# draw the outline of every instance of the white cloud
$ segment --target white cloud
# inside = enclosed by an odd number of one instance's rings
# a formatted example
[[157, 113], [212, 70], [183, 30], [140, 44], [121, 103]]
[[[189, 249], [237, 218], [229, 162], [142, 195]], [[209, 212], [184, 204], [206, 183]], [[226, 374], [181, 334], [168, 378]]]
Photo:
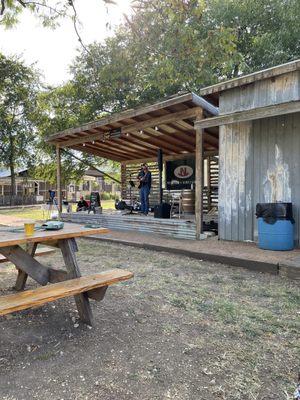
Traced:
[[[68, 67], [76, 54], [76, 49], [80, 46], [71, 21], [69, 20], [64, 20], [59, 27], [54, 30], [42, 27], [39, 21], [28, 12], [24, 11], [20, 18], [20, 22], [14, 29], [6, 30], [0, 26], [0, 52], [9, 55], [15, 54], [22, 55], [24, 60], [29, 64], [36, 63], [37, 67], [43, 72], [45, 78], [45, 82], [54, 85], [59, 84], [68, 79]], [[87, 44], [95, 41], [101, 41], [106, 37], [112, 34], [114, 28], [123, 21], [123, 13], [129, 14], [131, 0], [117, 0], [115, 6], [111, 5], [107, 7], [99, 0], [77, 0], [76, 7], [81, 24], [80, 29], [80, 33], [84, 43]], [[107, 28], [107, 23], [112, 25], [112, 31]]]

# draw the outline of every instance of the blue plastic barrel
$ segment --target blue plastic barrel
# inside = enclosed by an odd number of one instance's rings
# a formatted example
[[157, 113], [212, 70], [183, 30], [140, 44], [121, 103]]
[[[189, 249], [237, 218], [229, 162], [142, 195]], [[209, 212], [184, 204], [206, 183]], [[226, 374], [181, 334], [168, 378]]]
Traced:
[[258, 244], [259, 248], [269, 250], [276, 250], [283, 251], [290, 250], [294, 249], [294, 224], [289, 220], [278, 220], [273, 224], [269, 224], [264, 221], [263, 218], [258, 218]]

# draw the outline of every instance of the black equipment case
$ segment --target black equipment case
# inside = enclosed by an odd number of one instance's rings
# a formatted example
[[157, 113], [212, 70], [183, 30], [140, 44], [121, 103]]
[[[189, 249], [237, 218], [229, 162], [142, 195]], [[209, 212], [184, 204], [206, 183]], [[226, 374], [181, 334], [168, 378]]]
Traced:
[[170, 204], [166, 203], [162, 203], [154, 206], [154, 218], [163, 218], [167, 219], [170, 218], [170, 214], [171, 208]]

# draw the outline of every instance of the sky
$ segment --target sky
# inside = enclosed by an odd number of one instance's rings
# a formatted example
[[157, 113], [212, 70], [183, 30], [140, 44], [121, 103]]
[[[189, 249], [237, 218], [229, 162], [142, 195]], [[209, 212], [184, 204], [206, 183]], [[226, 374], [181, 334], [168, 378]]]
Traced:
[[[52, 85], [58, 85], [68, 80], [69, 76], [68, 67], [76, 55], [76, 49], [80, 46], [71, 21], [66, 19], [61, 22], [60, 26], [54, 30], [49, 28], [42, 27], [40, 20], [25, 10], [19, 18], [20, 22], [14, 28], [7, 30], [0, 26], [0, 52], [6, 55], [22, 55], [22, 59], [28, 64], [36, 63], [36, 67], [44, 74], [44, 83]], [[101, 0], [77, 0], [75, 3], [79, 19], [81, 23], [80, 30], [81, 37], [85, 45], [95, 41], [102, 41], [113, 33], [113, 29], [118, 25], [124, 21], [124, 13], [130, 16], [130, 6], [131, 0], [116, 0], [116, 5], [105, 6]], [[107, 28], [107, 23], [112, 25], [111, 29]]]

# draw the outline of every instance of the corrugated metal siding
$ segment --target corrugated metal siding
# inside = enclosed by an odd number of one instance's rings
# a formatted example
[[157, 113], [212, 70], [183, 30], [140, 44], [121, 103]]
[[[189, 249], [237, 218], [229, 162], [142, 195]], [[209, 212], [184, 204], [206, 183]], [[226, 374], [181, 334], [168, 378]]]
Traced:
[[270, 78], [255, 82], [249, 85], [240, 86], [224, 92], [220, 94], [220, 106], [219, 108], [220, 114], [224, 114], [229, 113], [253, 109], [254, 108], [277, 104], [283, 103], [291, 101], [295, 101], [300, 99], [300, 86], [299, 71], [294, 71], [294, 72], [281, 75], [275, 78]]
[[300, 206], [300, 113], [287, 115], [244, 123], [229, 125], [220, 129], [220, 176], [219, 199], [219, 238], [229, 240], [255, 240], [257, 236], [257, 227], [255, 213], [256, 202], [285, 201], [292, 201], [294, 205], [294, 214], [296, 222], [296, 237], [299, 246]]

